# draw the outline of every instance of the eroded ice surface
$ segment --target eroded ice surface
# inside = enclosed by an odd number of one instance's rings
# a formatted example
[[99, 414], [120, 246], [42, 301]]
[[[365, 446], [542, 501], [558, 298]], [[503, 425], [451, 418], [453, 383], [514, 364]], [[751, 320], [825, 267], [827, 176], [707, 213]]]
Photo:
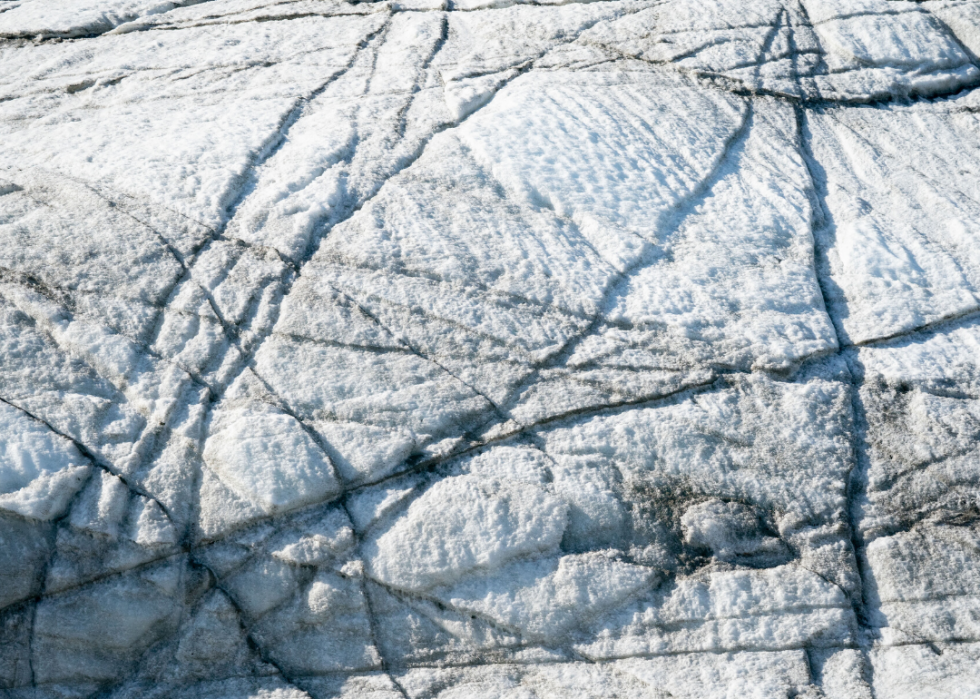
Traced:
[[980, 182], [980, 4], [974, 0], [620, 0], [599, 2], [255, 0], [0, 0], [0, 696], [11, 699], [160, 698], [804, 697], [833, 699], [976, 698], [980, 680]]

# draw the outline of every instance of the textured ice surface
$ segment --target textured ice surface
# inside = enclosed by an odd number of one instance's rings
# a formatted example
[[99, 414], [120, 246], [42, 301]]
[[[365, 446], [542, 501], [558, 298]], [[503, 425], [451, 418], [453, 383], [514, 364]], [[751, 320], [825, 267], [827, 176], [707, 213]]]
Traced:
[[0, 0], [0, 697], [7, 699], [155, 698], [374, 699], [677, 697], [876, 699], [980, 697], [980, 92], [980, 3], [975, 0], [619, 0], [596, 2], [485, 0], [173, 0]]

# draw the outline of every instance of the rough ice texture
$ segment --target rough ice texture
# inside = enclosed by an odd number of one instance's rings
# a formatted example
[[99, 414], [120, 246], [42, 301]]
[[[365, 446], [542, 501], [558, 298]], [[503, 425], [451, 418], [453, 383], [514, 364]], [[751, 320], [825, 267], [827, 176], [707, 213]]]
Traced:
[[597, 2], [486, 0], [206, 0], [0, 0], [0, 697], [7, 699], [155, 698], [376, 699], [608, 697], [976, 698], [980, 681], [980, 79], [980, 4], [974, 0], [620, 0]]

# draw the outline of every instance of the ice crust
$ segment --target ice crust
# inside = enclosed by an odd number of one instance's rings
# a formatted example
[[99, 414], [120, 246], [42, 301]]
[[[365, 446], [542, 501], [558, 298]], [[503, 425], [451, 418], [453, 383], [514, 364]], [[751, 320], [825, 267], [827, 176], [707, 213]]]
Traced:
[[617, 0], [597, 2], [486, 0], [204, 0], [0, 0], [0, 698], [5, 699], [157, 698], [370, 699], [705, 697], [872, 699], [977, 697], [980, 680], [980, 180], [980, 4], [974, 0]]

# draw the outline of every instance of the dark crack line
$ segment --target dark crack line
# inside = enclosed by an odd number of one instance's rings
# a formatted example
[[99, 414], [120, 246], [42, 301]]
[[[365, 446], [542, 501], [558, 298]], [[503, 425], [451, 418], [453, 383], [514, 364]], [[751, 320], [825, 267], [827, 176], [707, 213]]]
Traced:
[[975, 320], [980, 318], [980, 309], [974, 308], [958, 314], [951, 314], [930, 322], [890, 335], [882, 336], [859, 342], [846, 344], [844, 348], [871, 348], [901, 340], [921, 334], [941, 332], [945, 328], [957, 324]]
[[[405, 699], [411, 699], [403, 687], [396, 679], [390, 670], [391, 665], [387, 658], [382, 644], [380, 640], [379, 623], [367, 585], [368, 581], [366, 573], [366, 566], [362, 556], [357, 559], [361, 566], [359, 585], [360, 592], [364, 603], [369, 625], [370, 640], [378, 655], [381, 670], [391, 681]], [[340, 499], [340, 504], [354, 533], [355, 549], [359, 548], [363, 538], [356, 530], [346, 497]]]
[[789, 607], [758, 613], [749, 612], [727, 616], [706, 616], [695, 619], [687, 619], [651, 624], [651, 628], [669, 632], [687, 630], [721, 622], [751, 619], [757, 619], [761, 617], [782, 615], [791, 616], [801, 616], [824, 610], [837, 610], [846, 611], [850, 608], [846, 605], [824, 604], [800, 604], [799, 606]]
[[[694, 68], [678, 65], [678, 61], [695, 56], [702, 51], [720, 42], [714, 42], [705, 44], [678, 55], [663, 59], [653, 59], [643, 56], [643, 51], [629, 52], [615, 45], [596, 41], [584, 40], [586, 44], [615, 54], [626, 60], [633, 60], [653, 66], [666, 68], [727, 92], [745, 97], [770, 96], [795, 103], [800, 102], [808, 103], [800, 96], [765, 87], [760, 84], [749, 86], [744, 79], [730, 76], [725, 71], [736, 70], [742, 68], [754, 68], [753, 78], [758, 84], [761, 69], [769, 61], [766, 57], [782, 25], [786, 10], [781, 9], [772, 23], [760, 25], [756, 28], [771, 28], [765, 38], [757, 58], [727, 68], [721, 72], [700, 68]], [[791, 51], [784, 56], [775, 57], [775, 60], [786, 58], [795, 60], [797, 54], [801, 55], [820, 52], [814, 51]], [[737, 38], [726, 40], [720, 43], [726, 43], [742, 40]], [[714, 85], [720, 82], [723, 86]]]
[[794, 110], [795, 114], [798, 145], [810, 182], [812, 218], [810, 228], [813, 241], [813, 273], [821, 293], [822, 309], [827, 315], [834, 330], [838, 352], [845, 346], [837, 322], [831, 315], [830, 297], [825, 287], [826, 283], [821, 275], [819, 262], [823, 256], [814, 231], [826, 228], [832, 219], [825, 200], [824, 190], [825, 184], [817, 177], [815, 169], [817, 161], [810, 146], [810, 133], [806, 113], [798, 104]]
[[[523, 639], [523, 633], [520, 627], [506, 624], [497, 620], [488, 614], [475, 610], [457, 607], [434, 596], [419, 592], [405, 590], [397, 588], [375, 577], [371, 577], [370, 581], [378, 586], [420, 615], [425, 617], [441, 628], [445, 629], [439, 622], [437, 618], [420, 609], [412, 601], [428, 602], [438, 609], [462, 616], [481, 621], [501, 633], [512, 636], [517, 639], [516, 647], [532, 645]], [[471, 571], [475, 573], [481, 571]]]
[[910, 14], [920, 14], [929, 15], [927, 11], [919, 7], [912, 7], [908, 8], [891, 10], [877, 10], [859, 11], [837, 15], [815, 22], [811, 22], [811, 27], [814, 27], [833, 22], [844, 21], [857, 18], [868, 17], [881, 17], [896, 16]]
[[362, 314], [390, 337], [392, 341], [405, 348], [406, 351], [416, 356], [423, 361], [433, 364], [478, 396], [484, 399], [498, 414], [501, 418], [506, 420], [506, 417], [497, 404], [480, 390], [457, 375], [436, 359], [424, 353], [405, 338], [399, 337], [390, 329], [374, 314], [340, 289], [332, 285], [328, 285], [338, 294], [342, 296]]
[[[244, 19], [235, 19], [236, 15], [214, 16], [204, 17], [181, 24], [148, 24], [128, 29], [126, 33], [160, 32], [179, 31], [212, 27], [226, 27], [250, 24], [259, 24], [269, 22], [285, 22], [311, 18], [320, 18], [325, 19], [355, 17], [367, 17], [384, 12], [392, 14], [404, 13], [410, 11], [388, 7], [379, 11], [357, 12], [296, 12], [291, 14], [273, 15], [259, 15]], [[226, 18], [228, 21], [214, 21]], [[304, 0], [294, 0], [293, 4]]]
[[[132, 454], [140, 454], [149, 448], [151, 455], [156, 453], [152, 445], [157, 442], [163, 435], [172, 433], [171, 420], [180, 413], [177, 404], [181, 404], [180, 394], [188, 388], [185, 384], [177, 394], [174, 407], [167, 413], [166, 422], [155, 423], [151, 420], [152, 414], [145, 414], [137, 408], [133, 410], [147, 422], [145, 426], [135, 440]], [[203, 390], [207, 396], [214, 395], [216, 389], [196, 372], [184, 366], [178, 361], [166, 358], [153, 351], [146, 343], [126, 337], [126, 339], [141, 348], [140, 358], [150, 358], [182, 371], [191, 384]], [[129, 384], [129, 375], [122, 377], [109, 377], [100, 372], [87, 357], [83, 356], [78, 358], [99, 377], [103, 379], [115, 390], [118, 399], [113, 401], [117, 405], [131, 405], [131, 400], [117, 383]], [[136, 487], [116, 468], [106, 462], [93, 462], [97, 466], [118, 477], [132, 490]], [[69, 355], [78, 357], [79, 353], [65, 347], [43, 327], [38, 329], [57, 347]], [[161, 501], [145, 492], [133, 490], [159, 503], [176, 527], [176, 522]], [[143, 453], [136, 464], [131, 467], [131, 472], [136, 473], [146, 464], [147, 458]], [[83, 444], [80, 440], [57, 431], [52, 426], [52, 430], [79, 446]], [[29, 289], [34, 290], [33, 285], [25, 284]], [[27, 413], [35, 419], [42, 420], [37, 416]], [[62, 304], [57, 299], [53, 301]], [[50, 427], [49, 423], [43, 422]]]
[[[424, 80], [431, 65], [448, 40], [449, 32], [449, 23], [448, 16], [444, 14], [440, 21], [440, 33], [435, 42], [431, 51], [424, 61], [420, 69], [421, 77]], [[416, 79], [408, 100], [397, 116], [398, 123], [397, 132], [398, 139], [404, 139], [408, 122], [408, 114], [414, 103], [417, 95], [421, 90], [420, 81]]]
[[[252, 373], [275, 401], [275, 406], [298, 422], [303, 430], [313, 441], [324, 454], [331, 466], [333, 475], [338, 484], [343, 485], [344, 481], [337, 469], [337, 453], [333, 447], [291, 407], [285, 399], [274, 390], [267, 380], [252, 368]], [[335, 499], [342, 498], [344, 493], [342, 489]]]
[[384, 266], [374, 266], [345, 259], [327, 260], [328, 263], [334, 263], [345, 271], [357, 272], [394, 274], [411, 279], [418, 279], [437, 284], [444, 284], [452, 287], [460, 293], [481, 293], [491, 297], [491, 302], [501, 305], [507, 309], [521, 311], [526, 307], [541, 309], [542, 314], [549, 313], [559, 314], [572, 319], [591, 321], [594, 315], [562, 306], [558, 303], [545, 303], [520, 294], [515, 291], [496, 289], [476, 279], [467, 279], [465, 288], [453, 279], [444, 277], [432, 270], [400, 267], [396, 269]]
[[[132, 29], [131, 31], [169, 31], [211, 26], [259, 23], [273, 21], [287, 21], [312, 17], [330, 18], [356, 16], [369, 16], [377, 12], [369, 6], [383, 4], [374, 0], [355, 0], [350, 4], [355, 7], [365, 6], [365, 11], [325, 12], [298, 12], [287, 14], [273, 14], [259, 15], [249, 18], [234, 19], [238, 15], [251, 10], [226, 15], [215, 15], [203, 17], [192, 24], [149, 25]], [[442, 7], [428, 8], [413, 8], [393, 6], [389, 5], [382, 10], [393, 14], [432, 14], [436, 13], [459, 14], [481, 13], [507, 10], [517, 5], [524, 7], [551, 8], [580, 5], [618, 2], [622, 0], [568, 0], [556, 3], [540, 2], [536, 0], [527, 0], [495, 7], [491, 6], [468, 8], [458, 8], [453, 0], [444, 0]], [[208, 21], [221, 20], [225, 18], [229, 21]], [[86, 38], [98, 38], [94, 35]]]
[[201, 561], [192, 558], [192, 563], [206, 570], [212, 579], [214, 588], [222, 593], [235, 610], [240, 629], [245, 636], [249, 648], [255, 652], [263, 662], [275, 669], [277, 673], [284, 682], [306, 693], [301, 683], [294, 678], [283, 668], [282, 664], [275, 660], [252, 633], [251, 628], [254, 624], [247, 623], [250, 617], [230, 592], [221, 582], [222, 578], [209, 566]]
[[807, 669], [809, 684], [813, 686], [817, 686], [821, 684], [818, 680], [821, 674], [817, 669], [812, 653], [812, 649], [808, 646], [803, 650]]
[[[798, 67], [798, 57], [800, 54], [796, 40], [796, 27], [791, 20], [790, 25], [789, 43], [793, 56], [793, 75], [800, 95], [804, 94]], [[814, 32], [813, 24], [805, 4], [804, 0], [797, 0], [796, 5], [796, 10], [803, 22], [802, 27]], [[818, 54], [820, 57], [819, 61], [813, 72], [815, 74], [825, 73], [828, 69], [826, 61], [826, 54], [822, 49]]]
[[[160, 311], [169, 310], [165, 304], [148, 302], [138, 296], [116, 295], [102, 290], [73, 288], [40, 279], [32, 272], [27, 272], [0, 265], [0, 283], [7, 283], [24, 287], [37, 293], [58, 304], [73, 314], [77, 314], [77, 296], [85, 297], [89, 296], [105, 299], [119, 300], [140, 305]], [[206, 320], [213, 320], [210, 316], [181, 309], [169, 309], [173, 314]], [[105, 326], [135, 343], [147, 345], [146, 341], [141, 341], [138, 336], [129, 335], [111, 326]]]
[[713, 377], [710, 381], [700, 384], [689, 385], [670, 392], [654, 396], [646, 396], [579, 408], [548, 416], [542, 419], [526, 425], [517, 425], [514, 429], [497, 434], [489, 438], [471, 441], [447, 453], [413, 464], [408, 468], [391, 473], [381, 478], [352, 487], [346, 492], [350, 494], [410, 475], [420, 475], [432, 472], [445, 463], [484, 448], [516, 438], [526, 434], [531, 434], [543, 427], [571, 420], [578, 420], [599, 415], [614, 414], [625, 409], [634, 409], [642, 407], [656, 407], [673, 404], [684, 394], [694, 395], [723, 385], [718, 382], [724, 379]]
[[[185, 555], [189, 552], [178, 547], [171, 547], [165, 554], [145, 560], [136, 565], [121, 569], [108, 571], [101, 574], [83, 579], [69, 585], [63, 586], [51, 591], [44, 590], [37, 594], [12, 603], [9, 606], [26, 601], [34, 601], [40, 602], [44, 599], [68, 595], [85, 588], [114, 579], [120, 578], [131, 573], [138, 573], [170, 559], [178, 558]], [[70, 514], [70, 508], [66, 515], [53, 522], [57, 525], [63, 525]], [[57, 554], [57, 550], [52, 545], [52, 561]]]
[[[251, 183], [244, 184], [226, 214], [226, 225], [218, 232], [223, 234], [225, 226], [234, 218], [234, 214], [255, 187], [255, 170], [270, 159], [287, 141], [289, 128], [298, 121], [308, 103], [321, 94], [332, 84], [354, 66], [362, 51], [372, 44], [376, 38], [383, 34], [390, 25], [390, 16], [382, 26], [364, 39], [344, 69], [335, 73], [317, 90], [308, 97], [298, 101], [282, 123], [273, 142], [266, 148], [261, 157], [255, 160], [251, 168]], [[294, 263], [288, 264], [292, 274], [289, 279], [281, 282], [280, 302], [269, 325], [269, 331], [259, 336], [250, 348], [241, 347], [233, 334], [229, 339], [231, 345], [235, 345], [244, 359], [239, 362], [239, 370], [231, 378], [224, 382], [225, 386], [231, 385], [244, 368], [250, 364], [251, 360], [269, 334], [279, 316], [281, 302], [288, 294], [299, 275], [304, 259], [298, 264]], [[211, 404], [215, 403], [224, 391], [219, 390], [212, 394]], [[213, 363], [220, 365], [223, 357], [216, 357]], [[307, 258], [313, 253], [308, 253]]]
[[[919, 97], [915, 93], [908, 95], [890, 94], [879, 95], [869, 98], [805, 99], [776, 90], [748, 86], [740, 88], [733, 85], [724, 89], [742, 95], [768, 95], [816, 106], [823, 104], [881, 104], [905, 99]], [[949, 27], [931, 12], [917, 8], [905, 11], [873, 11], [852, 13], [826, 19], [815, 24], [844, 20], [855, 17], [868, 16], [885, 16], [918, 13], [928, 16], [956, 42], [973, 65], [980, 67], [980, 62]], [[173, 26], [154, 26], [140, 27], [136, 31], [157, 30], [177, 30], [202, 26], [220, 26], [235, 23], [249, 23], [280, 20], [297, 19], [309, 16], [335, 17], [350, 16], [370, 16], [370, 14], [346, 13], [300, 13], [295, 15], [263, 16], [237, 22], [219, 22]], [[416, 9], [389, 7], [385, 9], [389, 14], [441, 12], [451, 14], [462, 12], [489, 12], [506, 10], [508, 8], [478, 8], [467, 10], [450, 7], [427, 9]], [[675, 66], [678, 70], [700, 75], [706, 78], [744, 84], [740, 79], [709, 71], [682, 69]], [[661, 65], [671, 64], [676, 58], [663, 61], [652, 61], [636, 55], [627, 54], [611, 46], [603, 47], [618, 52], [625, 57]], [[738, 25], [711, 30], [720, 32], [774, 26], [768, 23], [756, 25]], [[555, 7], [555, 5], [536, 2], [525, 2], [520, 6], [543, 7]], [[961, 85], [950, 94], [980, 83], [980, 78], [969, 85]], [[812, 29], [814, 25], [801, 5], [803, 15], [806, 19], [808, 27]], [[626, 16], [658, 5], [651, 5], [623, 14]], [[77, 38], [96, 38], [101, 35], [95, 34]], [[792, 51], [787, 57], [795, 60], [795, 55]], [[203, 19], [220, 19], [219, 15]], [[786, 11], [784, 7], [779, 13], [782, 17]], [[648, 38], [651, 32], [637, 38]], [[692, 50], [694, 54], [706, 47]], [[943, 96], [930, 94], [931, 98]], [[560, 3], [562, 6], [576, 3]], [[677, 32], [662, 32], [666, 35]], [[819, 54], [823, 55], [823, 51], [815, 51]]]
[[[49, 177], [62, 178], [70, 181], [90, 192], [100, 200], [105, 202], [108, 208], [117, 209], [123, 215], [129, 218], [150, 232], [156, 237], [163, 248], [181, 268], [182, 272], [187, 272], [187, 263], [185, 257], [159, 230], [149, 223], [131, 212], [128, 207], [120, 206], [95, 185], [73, 176], [40, 168], [33, 168]], [[24, 193], [43, 207], [50, 205], [26, 192]], [[23, 174], [23, 169], [15, 167], [16, 172]], [[184, 216], [201, 227], [207, 227]], [[197, 249], [204, 246], [205, 242], [201, 242]], [[157, 301], [150, 304], [154, 306], [161, 302]], [[22, 187], [13, 191], [24, 191]], [[191, 256], [195, 254], [196, 250], [192, 249]]]
[[[220, 319], [220, 313], [217, 309], [217, 305], [213, 301], [213, 299], [209, 299], [212, 306], [215, 310]], [[777, 25], [770, 34], [774, 37], [776, 30], [777, 32], [781, 25]], [[227, 326], [227, 324], [222, 318], [222, 324]], [[193, 377], [192, 371], [187, 373], [192, 374], [192, 379]], [[280, 145], [284, 138], [280, 140]], [[298, 110], [296, 113], [298, 119]], [[782, 13], [779, 15], [782, 16]], [[435, 55], [433, 52], [433, 56]]]
[[[381, 636], [379, 629], [379, 624], [367, 586], [367, 575], [363, 573], [360, 577], [360, 591], [365, 603], [370, 629], [371, 641], [378, 654], [382, 672], [387, 675], [402, 696], [406, 699], [411, 699], [400, 682], [396, 680], [391, 670], [391, 665], [379, 640]], [[343, 508], [347, 511], [346, 501]]]
[[[28, 656], [28, 667], [30, 678], [30, 685], [33, 689], [37, 687], [37, 679], [36, 670], [34, 666], [34, 651], [37, 610], [39, 603], [39, 599], [34, 599], [31, 604], [31, 618], [29, 624], [28, 646], [27, 650]], [[51, 560], [46, 561], [46, 568], [50, 565]], [[46, 576], [46, 569], [44, 573]]]
[[[32, 39], [36, 41], [50, 41], [92, 39], [98, 38], [119, 27], [142, 18], [139, 14], [118, 24], [113, 24], [103, 16], [102, 22], [96, 22], [95, 31], [86, 32], [69, 30], [64, 32], [42, 32], [33, 34], [28, 32], [20, 32], [0, 34], [0, 39], [12, 40], [21, 39]], [[174, 4], [176, 9], [212, 1], [212, 0], [171, 0]]]
[[[759, 83], [762, 67], [772, 59], [769, 56], [776, 38], [783, 27], [784, 20], [787, 21], [787, 12], [784, 6], [779, 12], [773, 24], [771, 29], [766, 35], [758, 57], [755, 63], [754, 78]], [[741, 66], [736, 65], [735, 70]]]
[[141, 496], [157, 504], [167, 517], [170, 522], [175, 525], [175, 521], [171, 515], [169, 508], [151, 494], [131, 482], [126, 475], [118, 473], [114, 468], [81, 442], [62, 432], [45, 420], [35, 415], [26, 409], [0, 395], [1, 402], [25, 414], [30, 418], [43, 425], [53, 433], [72, 443], [85, 459], [97, 468], [119, 479], [131, 493]]
[[[879, 477], [876, 481], [876, 489], [872, 492], [881, 493], [886, 493], [895, 487], [898, 483], [936, 466], [941, 466], [949, 461], [956, 460], [978, 451], [980, 445], [974, 444], [972, 445], [959, 447], [948, 453], [913, 464], [900, 471], [888, 474], [884, 477]], [[944, 479], [944, 484], [951, 490], [962, 485]]]
[[277, 330], [272, 333], [272, 337], [283, 338], [298, 343], [308, 343], [319, 346], [342, 349], [347, 349], [359, 352], [365, 352], [373, 354], [415, 354], [409, 348], [402, 346], [369, 345], [328, 340]]
[[851, 402], [852, 408], [852, 448], [854, 455], [854, 466], [847, 482], [846, 514], [850, 536], [850, 542], [853, 549], [856, 563], [856, 569], [861, 585], [860, 597], [855, 602], [855, 614], [859, 625], [866, 630], [870, 631], [874, 629], [871, 619], [869, 592], [869, 587], [875, 576], [866, 555], [866, 542], [860, 527], [861, 513], [858, 508], [861, 501], [866, 500], [871, 461], [867, 436], [868, 428], [863, 399], [860, 394], [861, 385], [852, 378]]
[[[778, 11], [772, 21], [762, 24], [737, 27], [728, 27], [710, 31], [723, 32], [750, 29], [769, 29], [765, 36], [757, 58], [743, 63], [737, 63], [725, 69], [727, 70], [737, 70], [741, 68], [755, 67], [754, 78], [758, 80], [762, 66], [771, 61], [791, 56], [795, 60], [796, 56], [791, 54], [784, 56], [770, 56], [770, 51], [773, 43], [780, 30], [784, 28], [784, 21], [789, 27], [787, 13], [784, 7]], [[743, 36], [721, 36], [663, 61], [666, 64], [673, 64], [695, 56], [708, 49], [730, 43], [750, 43], [751, 40]], [[657, 33], [661, 36], [668, 35], [675, 32]], [[646, 36], [652, 36], [652, 32]]]
[[[400, 475], [405, 475], [403, 474], [397, 474]], [[557, 419], [557, 418], [556, 417], [556, 419]], [[365, 485], [365, 487], [366, 487], [366, 486]]]
[[[0, 98], [0, 102], [21, 98], [41, 96], [59, 96], [66, 92], [73, 94], [93, 87], [100, 88], [112, 87], [128, 78], [148, 73], [167, 73], [160, 78], [169, 80], [173, 84], [211, 73], [218, 78], [206, 91], [190, 88], [191, 92], [176, 95], [178, 99], [200, 94], [217, 95], [234, 92], [233, 88], [221, 87], [219, 82], [236, 74], [258, 69], [270, 68], [294, 62], [298, 58], [334, 49], [337, 47], [328, 46], [294, 53], [279, 60], [253, 60], [227, 64], [214, 64], [206, 68], [194, 70], [187, 66], [147, 66], [116, 70], [124, 73], [110, 78], [85, 79], [90, 73], [61, 73], [52, 78], [37, 78], [34, 82], [43, 85], [32, 91], [26, 88], [15, 97]], [[154, 101], [169, 101], [175, 97], [142, 97], [122, 98], [115, 101], [113, 105], [144, 104]], [[95, 99], [74, 106], [74, 110], [95, 112], [104, 109], [105, 105]], [[43, 87], [44, 82], [48, 80], [57, 81], [72, 77], [84, 78], [81, 82], [66, 89], [58, 82], [52, 87]], [[3, 118], [2, 121], [13, 122], [36, 119], [35, 114]], [[171, 210], [176, 214], [210, 230], [214, 227], [195, 220], [185, 214]], [[98, 182], [87, 186], [98, 187]], [[70, 88], [85, 85], [74, 90]]]
[[[43, 296], [50, 301], [59, 305], [62, 311], [71, 317], [70, 322], [91, 323], [89, 319], [75, 321], [75, 313], [71, 307], [71, 296], [77, 293], [90, 293], [111, 298], [108, 294], [104, 295], [100, 292], [84, 292], [52, 286], [38, 280], [31, 274], [0, 267], [0, 281], [18, 285]], [[175, 359], [166, 357], [152, 349], [153, 340], [148, 342], [125, 334], [105, 324], [104, 327], [140, 348], [139, 357], [153, 359], [165, 365], [174, 367], [183, 372], [192, 383], [209, 392], [214, 392], [215, 388], [198, 372], [184, 365]], [[130, 400], [125, 394], [125, 386], [121, 387], [117, 383], [129, 385], [131, 373], [124, 376], [112, 376], [100, 371], [85, 354], [66, 346], [49, 332], [42, 321], [40, 331], [59, 349], [68, 355], [78, 358], [98, 376], [114, 388], [122, 398], [119, 404], [130, 404]], [[54, 291], [59, 292], [68, 298], [60, 298]], [[206, 320], [206, 316], [194, 316]], [[25, 313], [30, 317], [37, 323], [37, 319]], [[153, 306], [161, 310], [166, 308]], [[99, 323], [92, 323], [98, 327]]]
[[[808, 643], [795, 643], [784, 645], [768, 645], [764, 644], [752, 645], [741, 645], [735, 644], [719, 649], [701, 650], [651, 651], [627, 654], [613, 653], [595, 657], [595, 663], [611, 663], [622, 660], [638, 658], [680, 657], [692, 655], [707, 655], [722, 656], [737, 653], [781, 653], [789, 651], [803, 651], [814, 646]], [[862, 646], [855, 643], [834, 643], [820, 648], [862, 650]]]
[[290, 129], [297, 123], [310, 103], [322, 94], [333, 84], [348, 72], [355, 64], [362, 51], [370, 45], [380, 36], [382, 41], [390, 26], [390, 16], [379, 28], [369, 34], [361, 41], [346, 65], [329, 76], [327, 80], [306, 96], [299, 98], [291, 109], [282, 120], [278, 129], [253, 158], [249, 166], [249, 170], [236, 196], [226, 208], [225, 218], [230, 222], [243, 202], [255, 189], [257, 182], [257, 171], [267, 162], [276, 155], [287, 142]]
[[74, 506], [80, 498], [82, 493], [91, 481], [94, 474], [89, 473], [79, 488], [69, 501], [63, 513], [49, 523], [46, 541], [49, 553], [33, 582], [31, 594], [27, 597], [18, 600], [14, 600], [0, 608], [1, 612], [21, 604], [29, 604], [31, 608], [31, 617], [28, 641], [28, 661], [32, 686], [36, 685], [35, 669], [33, 662], [33, 648], [35, 635], [36, 615], [38, 605], [47, 595], [46, 591], [49, 572], [57, 555], [57, 535], [60, 526], [67, 521]]
[[[206, 379], [194, 370], [184, 366], [179, 361], [164, 356], [153, 350], [149, 343], [125, 335], [108, 326], [103, 326], [140, 348], [140, 358], [148, 358], [156, 360], [165, 365], [172, 366], [183, 372], [191, 383], [209, 392], [215, 392], [215, 387], [209, 384]], [[124, 376], [110, 376], [105, 374], [93, 365], [92, 361], [81, 353], [66, 347], [46, 329], [42, 328], [44, 333], [54, 345], [68, 355], [76, 357], [82, 361], [98, 376], [103, 379], [119, 393], [123, 399], [119, 404], [127, 404], [131, 402], [125, 395], [124, 387], [120, 388], [117, 383], [129, 384], [129, 378], [131, 374]], [[53, 302], [59, 304], [66, 313], [72, 313], [60, 300], [51, 297], [35, 288], [29, 281], [20, 285], [40, 293]], [[77, 321], [71, 321], [87, 323], [87, 320]]]
[[[906, 86], [907, 89], [892, 89], [863, 96], [829, 98], [825, 97], [808, 97], [802, 94], [793, 94], [760, 84], [750, 85], [745, 79], [729, 75], [725, 72], [677, 65], [673, 59], [650, 59], [637, 52], [631, 53], [613, 45], [597, 42], [585, 41], [590, 45], [617, 55], [622, 59], [635, 61], [671, 70], [691, 77], [706, 87], [710, 87], [742, 97], [754, 97], [767, 96], [812, 109], [821, 108], [844, 108], [858, 106], [882, 106], [891, 104], [945, 99], [972, 89], [980, 85], [980, 73], [969, 81], [954, 82], [953, 86], [943, 90]], [[798, 55], [824, 55], [823, 50], [788, 52], [784, 57], [791, 60]], [[842, 74], [861, 71], [862, 68], [844, 68], [828, 74]], [[739, 66], [744, 68], [764, 65], [765, 61], [752, 61]], [[798, 86], [800, 82], [794, 81], [794, 85]]]
[[[972, 511], [955, 513], [965, 517], [966, 521], [961, 522], [935, 517], [949, 511], [944, 508], [945, 503], [940, 499], [924, 505], [915, 510], [905, 510], [896, 518], [901, 520], [893, 525], [877, 527], [861, 533], [861, 542], [865, 549], [875, 541], [903, 534], [918, 533], [930, 530], [935, 531], [935, 527], [952, 528], [971, 528], [976, 524], [980, 511], [974, 503], [975, 498], [962, 494], [955, 498], [957, 489], [962, 492], [966, 484], [949, 488], [944, 495], [954, 495], [954, 500], [967, 501], [972, 505]], [[942, 598], [924, 598], [916, 599], [890, 600], [894, 602], [917, 602], [933, 600]], [[962, 593], [965, 595], [977, 597], [974, 593]], [[947, 595], [952, 598], [957, 595]]]
[[[851, 407], [850, 426], [851, 451], [853, 462], [847, 481], [845, 493], [845, 514], [850, 544], [853, 551], [856, 569], [861, 588], [859, 597], [853, 600], [855, 619], [861, 628], [870, 629], [867, 592], [869, 571], [864, 555], [864, 549], [858, 519], [857, 503], [866, 496], [869, 462], [866, 433], [867, 427], [860, 395], [861, 381], [856, 380], [853, 370], [848, 366], [850, 381], [850, 403]], [[821, 292], [824, 309], [834, 328], [838, 357], [845, 351], [846, 345], [842, 340], [840, 320], [832, 315], [825, 280], [820, 272], [823, 252], [820, 248], [815, 231], [828, 227], [833, 219], [826, 202], [826, 182], [817, 175], [822, 170], [812, 150], [810, 132], [805, 111], [797, 105], [795, 110], [800, 150], [810, 181], [812, 215], [811, 230], [813, 237], [813, 272]]]

